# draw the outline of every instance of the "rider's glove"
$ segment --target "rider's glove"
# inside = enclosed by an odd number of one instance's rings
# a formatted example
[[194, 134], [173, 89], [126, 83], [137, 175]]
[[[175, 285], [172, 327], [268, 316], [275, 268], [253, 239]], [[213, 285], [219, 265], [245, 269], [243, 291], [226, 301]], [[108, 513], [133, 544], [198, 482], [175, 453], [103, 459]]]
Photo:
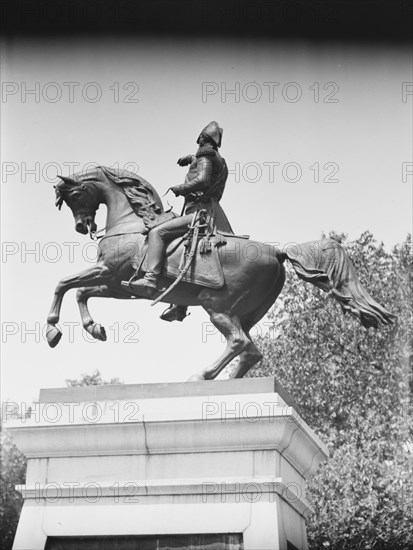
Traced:
[[179, 196], [184, 194], [185, 185], [178, 185], [171, 188], [171, 189], [175, 195], [175, 196]]
[[177, 162], [177, 164], [183, 167], [188, 165], [191, 164], [193, 156], [194, 155], [188, 155], [186, 156], [180, 157]]

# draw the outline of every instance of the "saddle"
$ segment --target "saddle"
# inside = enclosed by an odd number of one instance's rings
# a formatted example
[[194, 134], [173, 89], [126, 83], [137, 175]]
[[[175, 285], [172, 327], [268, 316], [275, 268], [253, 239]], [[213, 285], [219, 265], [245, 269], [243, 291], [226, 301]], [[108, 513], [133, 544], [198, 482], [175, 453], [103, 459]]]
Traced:
[[[224, 276], [218, 252], [219, 247], [226, 243], [225, 239], [221, 235], [209, 237], [207, 250], [202, 245], [203, 236], [199, 236], [195, 255], [189, 267], [181, 281], [196, 284], [210, 288], [220, 288], [225, 284]], [[190, 247], [185, 247], [185, 237], [180, 237], [170, 242], [166, 250], [166, 255], [163, 267], [162, 276], [176, 279], [180, 274], [180, 268], [182, 269], [186, 262]], [[147, 256], [148, 246], [146, 242], [138, 256], [132, 264], [137, 272], [147, 272]], [[183, 261], [181, 255], [185, 254]]]

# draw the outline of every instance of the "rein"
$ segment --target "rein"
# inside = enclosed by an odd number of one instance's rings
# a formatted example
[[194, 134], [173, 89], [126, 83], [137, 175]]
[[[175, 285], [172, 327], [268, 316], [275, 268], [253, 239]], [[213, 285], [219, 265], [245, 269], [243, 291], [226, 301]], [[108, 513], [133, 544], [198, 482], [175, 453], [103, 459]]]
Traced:
[[[130, 215], [131, 212], [126, 212], [126, 213], [119, 217], [117, 221], [113, 224], [110, 226], [106, 226], [94, 232], [90, 231], [90, 238], [95, 241], [99, 239], [103, 238], [106, 236], [104, 234], [100, 235], [97, 234], [102, 233], [108, 230], [109, 230], [117, 225], [118, 221]], [[135, 233], [141, 233], [137, 231], [136, 231]], [[134, 212], [133, 210], [132, 208], [132, 212]]]

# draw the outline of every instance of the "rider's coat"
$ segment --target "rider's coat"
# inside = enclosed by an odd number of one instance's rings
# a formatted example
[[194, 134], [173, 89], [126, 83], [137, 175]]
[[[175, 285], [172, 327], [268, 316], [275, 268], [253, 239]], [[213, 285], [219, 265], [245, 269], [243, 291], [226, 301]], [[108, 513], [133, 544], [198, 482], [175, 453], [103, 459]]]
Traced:
[[228, 174], [228, 169], [226, 163], [217, 150], [209, 147], [201, 147], [193, 158], [183, 185], [179, 186], [179, 193], [185, 197], [185, 203], [184, 210], [185, 214], [191, 214], [199, 208], [205, 208], [212, 219], [217, 230], [226, 233], [233, 233], [231, 226], [222, 208], [219, 203], [224, 191]]

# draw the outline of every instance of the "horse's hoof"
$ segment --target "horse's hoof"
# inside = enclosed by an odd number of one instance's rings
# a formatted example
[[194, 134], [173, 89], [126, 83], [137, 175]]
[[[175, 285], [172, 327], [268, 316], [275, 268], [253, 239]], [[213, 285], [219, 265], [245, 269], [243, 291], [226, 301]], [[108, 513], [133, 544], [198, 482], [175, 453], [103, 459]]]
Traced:
[[94, 323], [90, 332], [93, 337], [98, 340], [102, 341], [106, 341], [107, 337], [106, 332], [104, 327], [97, 323]]
[[188, 379], [188, 382], [196, 382], [205, 380], [205, 377], [201, 374], [198, 373], [193, 375]]
[[62, 336], [61, 332], [57, 327], [49, 324], [46, 333], [46, 338], [48, 343], [51, 348], [54, 348], [59, 342]]

